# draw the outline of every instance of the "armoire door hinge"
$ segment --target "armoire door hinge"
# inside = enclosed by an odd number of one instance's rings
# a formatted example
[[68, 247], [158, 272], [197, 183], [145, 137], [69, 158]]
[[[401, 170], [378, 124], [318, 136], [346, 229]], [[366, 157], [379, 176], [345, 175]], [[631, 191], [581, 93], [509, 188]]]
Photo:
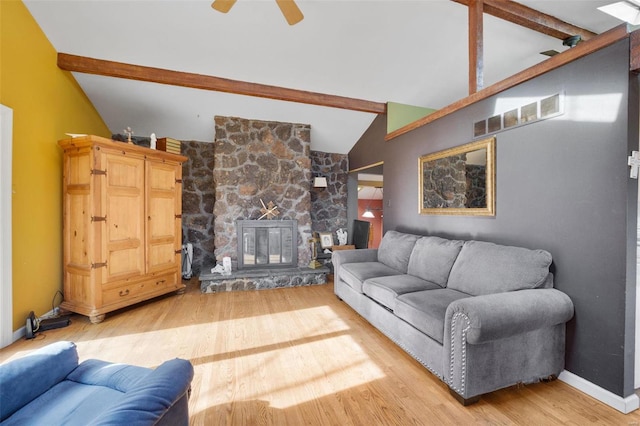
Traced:
[[182, 215], [180, 214], [176, 214], [175, 217], [177, 219], [181, 219]]
[[101, 216], [103, 217], [97, 216], [91, 216], [91, 221], [94, 222], [106, 221], [107, 220], [106, 216]]
[[90, 174], [95, 175], [106, 175], [107, 173], [107, 171], [106, 170], [92, 169], [91, 168]]
[[175, 182], [181, 184], [182, 184], [182, 179], [176, 179]]
[[94, 269], [108, 266], [106, 261], [102, 263], [93, 263], [91, 264], [91, 268]]
[[175, 250], [175, 254], [181, 254], [182, 252], [181, 248], [180, 250]]

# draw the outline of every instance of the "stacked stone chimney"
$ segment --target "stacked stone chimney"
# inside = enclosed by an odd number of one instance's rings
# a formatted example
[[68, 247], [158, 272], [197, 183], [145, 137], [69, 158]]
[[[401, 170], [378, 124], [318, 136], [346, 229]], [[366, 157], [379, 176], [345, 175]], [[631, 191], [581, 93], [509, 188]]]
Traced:
[[237, 263], [237, 246], [235, 220], [258, 219], [262, 214], [263, 204], [273, 203], [278, 207], [279, 215], [273, 219], [294, 219], [298, 221], [298, 265], [306, 266], [311, 258], [308, 240], [311, 235], [311, 211], [310, 188], [311, 182], [310, 125], [251, 120], [239, 118], [216, 116], [215, 121], [215, 135], [213, 181], [215, 190], [214, 223], [215, 258], [218, 262], [226, 255]]

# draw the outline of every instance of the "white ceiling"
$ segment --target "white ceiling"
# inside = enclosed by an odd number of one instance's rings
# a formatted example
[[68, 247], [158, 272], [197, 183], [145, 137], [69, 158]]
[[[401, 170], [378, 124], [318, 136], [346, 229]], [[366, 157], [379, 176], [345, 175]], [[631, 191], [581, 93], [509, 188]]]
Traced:
[[[358, 199], [374, 199], [379, 200], [383, 199], [383, 174], [358, 173]], [[372, 186], [366, 186], [359, 183], [366, 180], [368, 184], [369, 183], [374, 181], [379, 183]]]
[[[287, 24], [274, 0], [239, 0], [227, 15], [212, 9], [208, 0], [24, 0], [26, 5], [54, 47], [59, 52], [133, 64], [216, 76], [251, 82], [383, 102], [390, 101], [435, 108], [442, 107], [468, 95], [467, 7], [447, 0], [296, 0], [306, 18], [294, 27]], [[374, 119], [372, 114], [106, 77], [74, 73], [75, 77], [113, 133], [120, 133], [129, 125], [139, 137], [152, 133], [184, 140], [212, 141], [214, 137], [214, 115], [311, 124], [311, 149], [327, 152], [347, 153]], [[484, 70], [485, 87], [546, 59], [539, 52], [550, 49], [565, 50], [560, 41], [485, 14], [484, 23]], [[608, 30], [621, 22], [595, 9], [613, 0], [597, 1], [566, 0], [562, 1], [520, 1], [525, 5], [598, 33]], [[80, 133], [83, 129], [67, 129], [72, 133]]]

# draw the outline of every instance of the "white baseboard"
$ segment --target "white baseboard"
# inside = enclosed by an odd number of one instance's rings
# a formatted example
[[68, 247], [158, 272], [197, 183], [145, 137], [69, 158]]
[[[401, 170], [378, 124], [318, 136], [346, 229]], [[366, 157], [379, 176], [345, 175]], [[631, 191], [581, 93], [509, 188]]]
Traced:
[[14, 332], [12, 336], [12, 343], [17, 341], [25, 337], [26, 335], [26, 326], [24, 326]]
[[632, 412], [640, 407], [640, 399], [635, 393], [625, 398], [621, 397], [570, 372], [564, 370], [558, 377], [560, 380], [577, 389], [600, 401], [625, 414]]

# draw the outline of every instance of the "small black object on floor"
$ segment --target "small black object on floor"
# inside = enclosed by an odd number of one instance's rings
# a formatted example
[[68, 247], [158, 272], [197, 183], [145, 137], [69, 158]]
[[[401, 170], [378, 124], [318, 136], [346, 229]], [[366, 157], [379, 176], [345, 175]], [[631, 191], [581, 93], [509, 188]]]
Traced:
[[33, 339], [37, 332], [66, 327], [70, 324], [70, 315], [64, 315], [56, 317], [43, 319], [36, 318], [34, 313], [35, 312], [31, 311], [26, 321], [26, 339]]

